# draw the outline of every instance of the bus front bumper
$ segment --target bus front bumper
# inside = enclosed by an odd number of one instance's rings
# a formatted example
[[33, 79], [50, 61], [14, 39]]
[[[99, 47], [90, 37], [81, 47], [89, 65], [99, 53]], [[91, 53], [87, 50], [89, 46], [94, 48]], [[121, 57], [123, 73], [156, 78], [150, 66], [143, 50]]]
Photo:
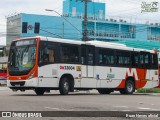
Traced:
[[31, 88], [29, 87], [33, 88], [38, 87], [38, 78], [31, 78], [33, 79], [25, 80], [7, 80], [7, 87], [12, 88]]

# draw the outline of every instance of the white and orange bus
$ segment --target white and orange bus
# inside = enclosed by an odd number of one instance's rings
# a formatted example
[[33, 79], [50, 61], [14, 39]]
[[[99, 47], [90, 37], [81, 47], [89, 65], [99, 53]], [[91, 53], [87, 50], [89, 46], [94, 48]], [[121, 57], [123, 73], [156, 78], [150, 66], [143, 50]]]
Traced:
[[127, 47], [125, 45], [113, 43], [97, 41], [89, 41], [85, 42], [79, 41], [45, 37], [41, 37], [37, 36], [39, 37], [25, 38], [13, 41], [10, 48], [8, 63], [8, 75], [7, 86], [15, 91], [19, 90], [23, 91], [33, 89], [37, 95], [43, 95], [45, 91], [54, 90], [59, 90], [61, 95], [65, 95], [76, 90], [85, 90], [96, 89], [101, 94], [109, 94], [117, 89], [122, 94], [131, 94], [138, 88], [153, 88], [159, 85], [158, 72], [158, 61], [157, 52], [154, 50], [149, 50], [139, 49]]

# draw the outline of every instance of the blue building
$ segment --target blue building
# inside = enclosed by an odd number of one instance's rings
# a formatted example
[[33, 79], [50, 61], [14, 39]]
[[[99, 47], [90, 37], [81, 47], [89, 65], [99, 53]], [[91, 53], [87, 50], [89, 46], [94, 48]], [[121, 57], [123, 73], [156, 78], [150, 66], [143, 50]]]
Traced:
[[[10, 17], [7, 18], [7, 45], [9, 46], [12, 40], [21, 37], [35, 36], [39, 35], [41, 36], [58, 37], [62, 38], [69, 39], [81, 40], [82, 36], [83, 28], [84, 4], [84, 3], [79, 0], [64, 0], [63, 5], [63, 17], [55, 16], [36, 15], [30, 14], [25, 14], [23, 13]], [[108, 18], [107, 15], [105, 8], [105, 3], [91, 2], [88, 3], [88, 37], [93, 40], [110, 41], [123, 43], [129, 46], [148, 49], [155, 49], [159, 50], [160, 46], [160, 24], [158, 23], [150, 23], [147, 21], [144, 23], [132, 23], [128, 20], [126, 19]]]
[[[64, 0], [63, 3], [63, 15], [67, 17], [74, 17], [83, 18], [84, 14], [84, 2], [83, 2], [80, 0]], [[89, 3], [88, 1], [88, 10], [87, 8], [88, 13], [86, 14], [88, 14], [88, 18], [93, 19], [99, 19], [104, 20], [105, 18], [105, 3], [94, 2], [90, 1]]]

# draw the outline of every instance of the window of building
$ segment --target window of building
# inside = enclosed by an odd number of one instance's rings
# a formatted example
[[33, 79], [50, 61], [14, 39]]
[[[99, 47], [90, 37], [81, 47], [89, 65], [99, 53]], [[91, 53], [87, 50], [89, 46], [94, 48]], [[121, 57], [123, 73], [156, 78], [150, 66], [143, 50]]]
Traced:
[[103, 10], [99, 10], [99, 18], [102, 19], [103, 19]]
[[76, 7], [73, 7], [72, 10], [72, 16], [76, 16]]
[[40, 30], [40, 23], [37, 23], [36, 21], [34, 29], [34, 33], [38, 34]]
[[27, 33], [28, 22], [27, 24], [27, 22], [23, 22], [22, 25], [22, 33]]

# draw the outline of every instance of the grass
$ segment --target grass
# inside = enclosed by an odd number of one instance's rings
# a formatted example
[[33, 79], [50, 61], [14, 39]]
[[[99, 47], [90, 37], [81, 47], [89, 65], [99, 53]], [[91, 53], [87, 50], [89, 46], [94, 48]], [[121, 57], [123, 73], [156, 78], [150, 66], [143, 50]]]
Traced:
[[160, 88], [141, 88], [137, 89], [137, 92], [140, 93], [160, 93]]

